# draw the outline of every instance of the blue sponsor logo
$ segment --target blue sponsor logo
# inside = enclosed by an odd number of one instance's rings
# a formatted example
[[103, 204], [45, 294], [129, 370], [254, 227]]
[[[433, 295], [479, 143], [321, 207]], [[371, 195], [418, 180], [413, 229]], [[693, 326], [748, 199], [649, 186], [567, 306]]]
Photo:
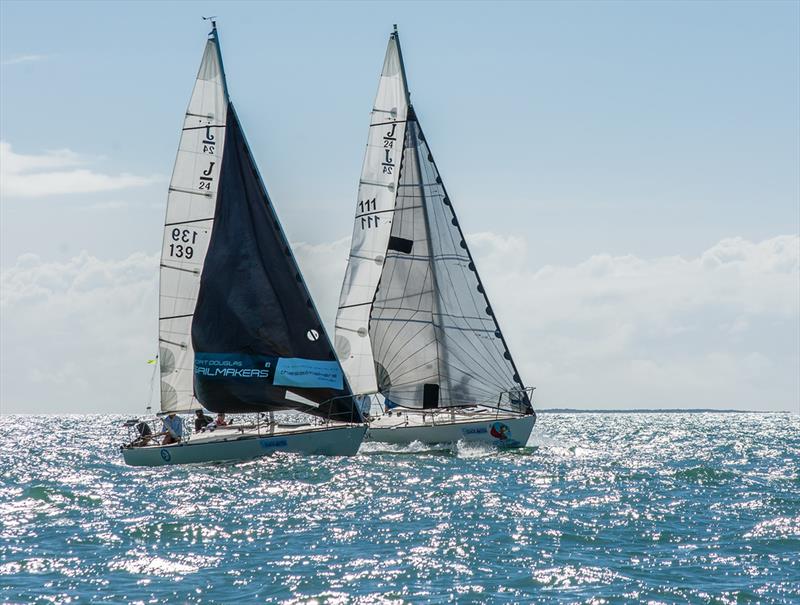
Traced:
[[318, 388], [343, 389], [343, 374], [338, 361], [323, 361], [295, 358], [281, 358], [258, 355], [248, 355], [225, 353], [196, 353], [194, 361], [194, 374], [200, 378], [219, 379], [247, 379], [266, 380], [277, 386], [308, 388]]
[[260, 442], [261, 447], [264, 449], [268, 449], [272, 448], [283, 447], [287, 445], [287, 439], [262, 439]]
[[323, 361], [294, 358], [278, 358], [273, 381], [273, 385], [306, 388], [328, 388], [341, 390], [343, 386], [343, 376], [341, 367], [337, 361]]
[[485, 434], [489, 431], [486, 428], [482, 427], [479, 427], [475, 428], [463, 428], [462, 431], [463, 433], [468, 435], [473, 434]]
[[167, 462], [171, 461], [171, 456], [170, 452], [166, 449], [160, 449], [160, 454], [163, 460]]
[[254, 379], [267, 379], [271, 378], [276, 358], [265, 356], [257, 356], [223, 353], [195, 353], [194, 368], [195, 374], [207, 378], [231, 378]]

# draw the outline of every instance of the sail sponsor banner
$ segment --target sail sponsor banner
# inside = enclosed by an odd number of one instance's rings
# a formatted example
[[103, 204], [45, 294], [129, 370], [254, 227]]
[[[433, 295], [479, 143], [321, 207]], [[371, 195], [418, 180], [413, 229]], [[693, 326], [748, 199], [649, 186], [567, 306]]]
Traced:
[[284, 358], [260, 355], [249, 355], [234, 353], [206, 353], [195, 353], [195, 374], [203, 378], [258, 380], [264, 380], [273, 385], [306, 388], [322, 388], [343, 389], [343, 374], [339, 363], [335, 361], [325, 361], [297, 358]]
[[277, 360], [273, 385], [309, 388], [324, 388], [343, 389], [343, 375], [340, 364], [336, 361], [323, 361], [294, 358], [281, 358]]
[[234, 353], [198, 353], [195, 356], [194, 370], [196, 375], [206, 378], [226, 378], [261, 379], [271, 381], [273, 377], [278, 358], [270, 356], [254, 355], [246, 355]]

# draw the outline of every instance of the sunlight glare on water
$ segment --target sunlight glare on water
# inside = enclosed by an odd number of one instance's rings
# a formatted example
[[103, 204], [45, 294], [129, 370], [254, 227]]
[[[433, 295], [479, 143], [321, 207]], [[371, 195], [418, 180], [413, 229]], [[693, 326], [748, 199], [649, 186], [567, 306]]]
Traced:
[[670, 603], [800, 603], [800, 418], [786, 414], [544, 414], [527, 449], [501, 451], [468, 442], [442, 446], [365, 444], [354, 459], [278, 455], [249, 462], [146, 469], [125, 466], [117, 449], [124, 437], [119, 416], [3, 416], [0, 473], [0, 603], [125, 602], [152, 603], [251, 602], [274, 603], [584, 603], [639, 602]]

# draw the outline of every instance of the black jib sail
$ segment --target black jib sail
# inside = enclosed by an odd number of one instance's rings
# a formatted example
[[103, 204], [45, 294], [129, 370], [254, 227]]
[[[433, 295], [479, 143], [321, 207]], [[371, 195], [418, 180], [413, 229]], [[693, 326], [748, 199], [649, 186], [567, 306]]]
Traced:
[[205, 407], [214, 412], [251, 412], [293, 409], [336, 420], [362, 422], [362, 417], [303, 279], [252, 157], [233, 106], [228, 103], [223, 156], [219, 174], [212, 232], [202, 271], [191, 331], [194, 354], [194, 395]]

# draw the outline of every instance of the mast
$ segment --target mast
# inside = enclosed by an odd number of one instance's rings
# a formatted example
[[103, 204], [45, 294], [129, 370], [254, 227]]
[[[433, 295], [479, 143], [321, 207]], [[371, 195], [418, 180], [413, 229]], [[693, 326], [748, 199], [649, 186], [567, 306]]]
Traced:
[[[395, 23], [393, 35], [396, 41], [400, 66], [400, 70], [406, 92], [406, 97], [409, 109], [408, 116], [408, 121], [416, 123], [419, 129], [419, 123], [417, 119], [415, 111], [410, 99], [410, 94], [397, 26]], [[420, 177], [420, 188], [421, 198], [424, 200], [426, 194], [423, 174], [418, 151], [419, 146], [416, 140], [414, 146], [418, 149], [413, 153], [416, 169]], [[426, 227], [427, 238], [430, 246], [431, 231], [430, 222], [427, 205], [423, 202], [422, 206]], [[439, 347], [439, 338], [436, 339], [437, 353], [437, 375], [441, 377], [441, 360], [447, 352]], [[439, 289], [436, 266], [436, 262], [431, 262], [430, 266], [435, 290]], [[436, 310], [435, 315], [441, 318], [438, 299], [434, 298], [434, 303]], [[421, 127], [418, 133], [422, 134]], [[434, 326], [436, 329], [436, 321], [434, 321]]]
[[[400, 66], [400, 71], [406, 93], [406, 98], [408, 105], [407, 130], [409, 134], [408, 123], [413, 122], [419, 125], [413, 105], [410, 99], [410, 93], [402, 51], [397, 24], [393, 24], [393, 36], [396, 42]], [[419, 187], [421, 197], [424, 201], [426, 195], [424, 179], [418, 151], [419, 145], [415, 138], [414, 143], [415, 149], [413, 153], [415, 165], [420, 180]], [[441, 376], [441, 363], [446, 351], [439, 346], [439, 340], [437, 336], [436, 343], [437, 376]], [[427, 206], [423, 201], [422, 207], [426, 228], [429, 247], [431, 243], [431, 229]], [[439, 289], [436, 266], [435, 262], [431, 262], [430, 267], [435, 291]], [[438, 299], [434, 298], [435, 316], [441, 318], [440, 306]], [[433, 328], [438, 329], [435, 319]], [[438, 406], [438, 389], [436, 394]], [[423, 132], [420, 127], [419, 133]], [[401, 162], [401, 172], [403, 167]]]
[[400, 70], [407, 105], [411, 108], [410, 92], [408, 85], [407, 78], [398, 31], [397, 24], [393, 24], [393, 32], [391, 36], [395, 41], [397, 48]]
[[227, 88], [227, 83], [224, 66], [224, 63], [222, 59], [221, 48], [218, 31], [216, 23], [216, 16], [204, 18], [204, 20], [210, 20], [212, 25], [212, 30], [209, 34], [209, 37], [215, 41], [217, 54], [221, 76], [222, 84], [225, 96], [229, 99], [229, 96]]

